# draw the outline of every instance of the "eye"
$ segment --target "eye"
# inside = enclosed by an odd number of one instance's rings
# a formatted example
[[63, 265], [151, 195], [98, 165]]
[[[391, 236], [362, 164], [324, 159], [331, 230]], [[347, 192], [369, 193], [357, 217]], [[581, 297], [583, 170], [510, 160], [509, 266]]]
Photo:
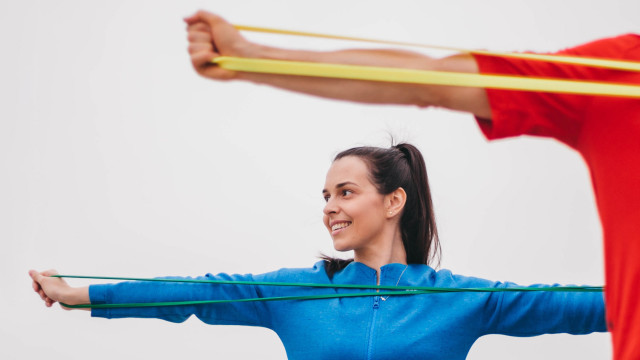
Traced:
[[328, 203], [328, 201], [330, 197], [329, 195], [324, 195], [323, 197], [326, 203], [327, 201]]
[[346, 190], [342, 190], [342, 196], [344, 196], [345, 197], [353, 194], [353, 191], [351, 190], [344, 189]]

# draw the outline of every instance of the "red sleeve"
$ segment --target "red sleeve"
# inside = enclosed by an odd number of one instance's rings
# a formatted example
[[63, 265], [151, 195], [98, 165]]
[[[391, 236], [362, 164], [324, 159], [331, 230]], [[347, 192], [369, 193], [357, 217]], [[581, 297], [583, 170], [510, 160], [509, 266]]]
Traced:
[[[487, 92], [492, 113], [492, 120], [477, 118], [478, 125], [488, 139], [495, 139], [521, 135], [553, 137], [576, 149], [584, 120], [593, 96], [487, 89]], [[588, 80], [614, 82], [624, 82], [624, 76], [628, 72], [573, 65], [479, 55], [474, 55], [481, 74], [505, 74], [532, 77]], [[617, 59], [627, 59], [634, 49], [640, 47], [640, 35], [628, 34], [610, 38], [598, 40], [573, 48], [558, 52], [558, 54]]]

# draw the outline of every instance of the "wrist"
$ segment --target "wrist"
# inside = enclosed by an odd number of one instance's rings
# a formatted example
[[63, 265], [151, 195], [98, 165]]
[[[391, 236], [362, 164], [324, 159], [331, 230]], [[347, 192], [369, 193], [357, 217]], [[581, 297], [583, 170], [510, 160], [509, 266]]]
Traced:
[[60, 302], [70, 305], [89, 304], [90, 302], [88, 290], [88, 287], [77, 287], [79, 288], [70, 287], [65, 293], [61, 294]]

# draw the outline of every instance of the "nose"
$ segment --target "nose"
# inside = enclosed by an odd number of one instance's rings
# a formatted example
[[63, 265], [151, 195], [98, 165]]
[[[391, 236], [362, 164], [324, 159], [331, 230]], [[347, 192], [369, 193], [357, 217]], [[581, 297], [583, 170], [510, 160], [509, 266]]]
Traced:
[[323, 210], [323, 213], [326, 215], [334, 214], [338, 212], [338, 207], [335, 201], [331, 198], [327, 201]]

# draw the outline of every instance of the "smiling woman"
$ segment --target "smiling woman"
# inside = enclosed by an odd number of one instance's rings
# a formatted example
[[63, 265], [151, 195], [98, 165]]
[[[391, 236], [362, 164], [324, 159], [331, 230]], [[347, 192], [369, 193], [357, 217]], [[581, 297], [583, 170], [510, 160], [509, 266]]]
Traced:
[[[494, 334], [529, 336], [551, 333], [583, 334], [606, 331], [603, 295], [598, 292], [556, 292], [543, 285], [534, 285], [524, 291], [512, 283], [503, 283], [452, 274], [449, 270], [436, 271], [428, 265], [439, 251], [438, 241], [424, 159], [416, 147], [408, 144], [399, 144], [388, 149], [368, 147], [351, 148], [337, 155], [327, 174], [323, 194], [325, 199], [324, 222], [338, 251], [354, 250], [354, 259], [345, 261], [327, 258], [310, 268], [284, 269], [260, 275], [209, 274], [199, 278], [171, 278], [166, 281], [140, 281], [72, 288], [50, 271], [39, 273], [32, 270], [33, 288], [49, 306], [56, 302], [68, 304], [115, 305], [110, 307], [97, 306], [92, 309], [92, 316], [108, 318], [157, 318], [180, 323], [194, 314], [207, 324], [259, 326], [271, 329], [279, 336], [290, 359], [325, 359], [339, 354], [345, 358], [370, 359], [396, 358], [400, 353], [404, 358], [464, 359], [475, 341], [483, 335]], [[387, 293], [366, 293], [366, 288], [347, 288], [343, 285], [396, 287], [400, 286], [459, 289], [484, 288], [493, 291], [397, 296]], [[181, 306], [137, 306], [147, 303], [213, 300], [219, 303], [197, 304], [191, 303]], [[298, 300], [298, 296], [315, 296], [316, 300]], [[320, 285], [316, 287], [290, 286], [300, 283]], [[283, 301], [252, 301], [276, 298]], [[271, 286], [275, 282], [289, 286]]]

